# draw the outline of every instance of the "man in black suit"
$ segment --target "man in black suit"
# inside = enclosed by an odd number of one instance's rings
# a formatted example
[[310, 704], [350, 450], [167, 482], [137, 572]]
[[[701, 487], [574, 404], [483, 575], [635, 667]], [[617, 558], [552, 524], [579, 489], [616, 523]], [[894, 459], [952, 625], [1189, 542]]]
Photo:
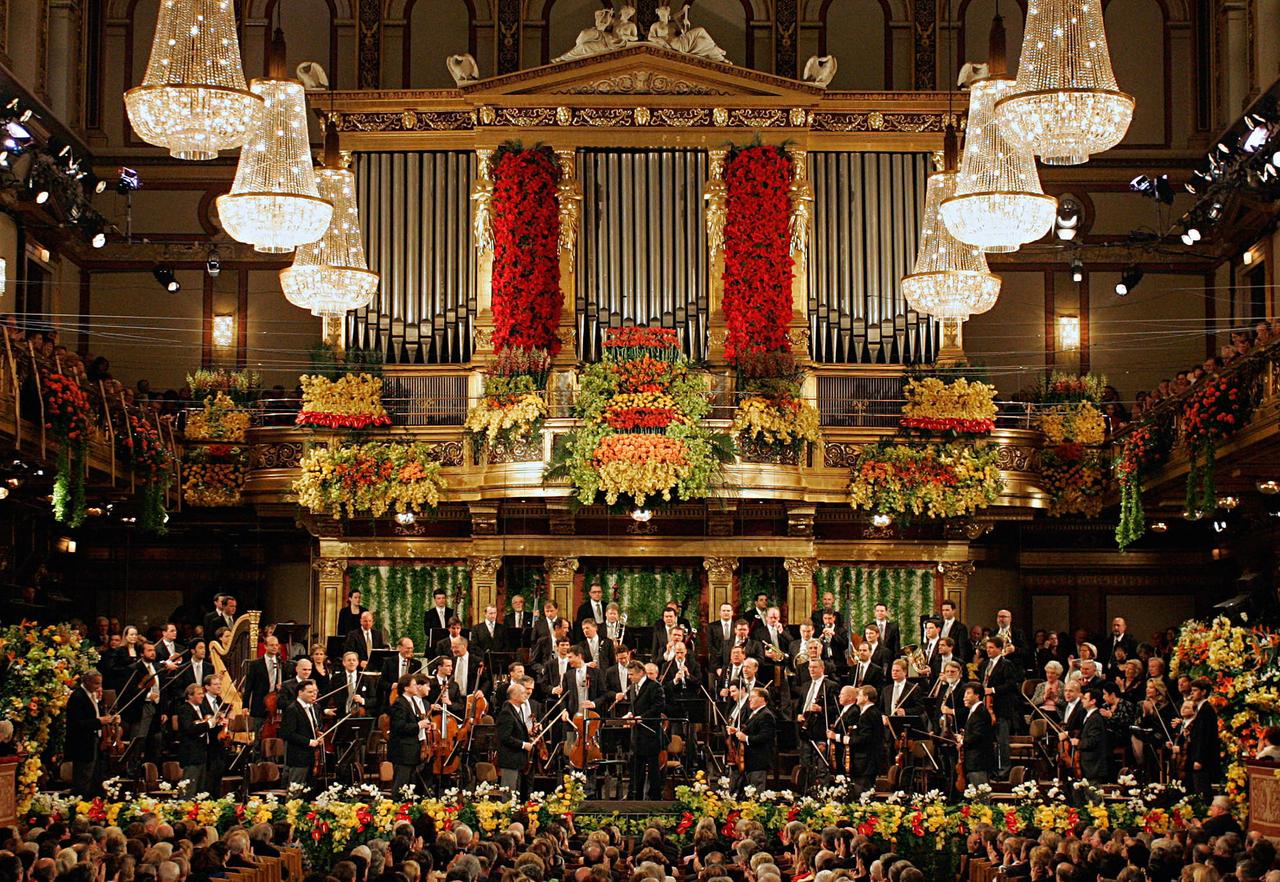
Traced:
[[1101, 660], [1109, 677], [1113, 677], [1120, 673], [1117, 661], [1116, 649], [1121, 647], [1124, 651], [1124, 659], [1133, 659], [1137, 657], [1138, 646], [1137, 641], [1127, 630], [1127, 621], [1123, 616], [1118, 616], [1113, 619], [1110, 635], [1101, 648]]
[[458, 637], [452, 640], [451, 647], [453, 670], [453, 678], [465, 698], [478, 692], [487, 693], [491, 692], [493, 677], [484, 660], [471, 651], [469, 639], [462, 637]]
[[763, 592], [758, 592], [754, 599], [754, 606], [744, 611], [741, 618], [747, 620], [751, 629], [765, 622], [769, 606], [769, 597], [767, 593]]
[[294, 662], [293, 667], [294, 675], [283, 683], [279, 691], [277, 709], [281, 713], [291, 704], [296, 701], [302, 683], [313, 678], [313, 664], [309, 658], [300, 658]]
[[534, 745], [527, 725], [522, 707], [527, 700], [526, 691], [521, 683], [511, 683], [506, 698], [494, 719], [497, 745], [497, 763], [499, 771], [499, 784], [513, 793], [518, 793], [521, 799], [527, 798], [528, 781], [525, 769], [529, 754]]
[[856, 687], [871, 686], [877, 689], [881, 688], [886, 680], [883, 668], [873, 660], [873, 653], [871, 645], [864, 640], [859, 643], [856, 654], [857, 660], [850, 669], [849, 674], [851, 683]]
[[850, 640], [848, 632], [839, 624], [833, 611], [825, 610], [822, 614], [822, 620], [815, 632], [818, 639], [827, 647], [826, 656], [835, 666], [837, 671], [842, 673], [848, 669], [850, 664]]
[[512, 651], [532, 645], [532, 634], [534, 614], [525, 609], [525, 598], [520, 595], [515, 595], [511, 599], [512, 612], [505, 616], [504, 623], [507, 639], [507, 650]]
[[203, 620], [202, 631], [204, 638], [208, 641], [216, 640], [218, 628], [233, 628], [235, 619], [236, 601], [234, 597], [221, 593], [214, 596], [214, 611], [206, 615]]
[[423, 661], [414, 657], [415, 646], [411, 637], [402, 637], [397, 644], [397, 651], [395, 655], [385, 660], [382, 670], [381, 685], [383, 690], [382, 701], [385, 703], [389, 701], [392, 687], [399, 683], [403, 677], [418, 673], [423, 668]]
[[1221, 775], [1222, 747], [1218, 732], [1218, 716], [1209, 699], [1213, 687], [1209, 680], [1202, 678], [1193, 681], [1191, 685], [1191, 698], [1196, 708], [1186, 745], [1186, 786], [1189, 793], [1198, 795], [1208, 803], [1212, 798], [1212, 785]]
[[217, 724], [214, 718], [206, 714], [203, 705], [205, 696], [203, 687], [198, 684], [189, 684], [184, 691], [184, 700], [177, 710], [178, 724], [178, 743], [177, 758], [182, 767], [182, 778], [188, 782], [184, 795], [191, 795], [208, 791], [207, 766], [211, 731]]
[[497, 607], [493, 605], [485, 606], [483, 620], [472, 628], [469, 639], [474, 652], [486, 661], [486, 666], [493, 666], [492, 653], [504, 651], [508, 640], [505, 627], [497, 618]]
[[430, 657], [435, 658], [452, 654], [453, 641], [462, 637], [463, 626], [461, 620], [456, 618], [450, 620], [447, 631], [432, 644]]
[[543, 605], [543, 615], [535, 619], [532, 625], [532, 639], [535, 645], [540, 641], [549, 639], [553, 641], [560, 620], [557, 603], [551, 599], [546, 599]]
[[708, 664], [716, 677], [720, 677], [729, 661], [730, 650], [734, 643], [734, 629], [733, 606], [728, 603], [721, 603], [719, 613], [719, 619], [708, 624], [705, 630], [707, 636]]
[[836, 627], [843, 627], [843, 617], [836, 605], [836, 599], [834, 593], [828, 591], [823, 593], [820, 606], [812, 612], [811, 619], [816, 633], [822, 633], [824, 618], [824, 613], [831, 613]]
[[102, 725], [118, 721], [118, 717], [104, 713], [100, 705], [101, 675], [97, 670], [91, 670], [82, 677], [80, 685], [69, 696], [66, 706], [66, 740], [64, 756], [72, 765], [72, 789], [79, 796], [91, 798], [99, 794], [100, 788], [99, 762]]
[[651, 652], [652, 657], [656, 659], [666, 654], [670, 642], [680, 628], [676, 610], [669, 608], [663, 610], [661, 622], [654, 626], [652, 635]]
[[374, 627], [374, 617], [372, 611], [366, 611], [360, 615], [360, 627], [347, 634], [344, 646], [344, 652], [356, 651], [361, 669], [366, 667], [373, 650], [384, 649], [388, 646], [381, 629]]
[[213, 668], [207, 653], [207, 643], [203, 640], [197, 640], [192, 643], [185, 662], [178, 667], [169, 683], [169, 688], [176, 693], [178, 702], [182, 701], [187, 686], [194, 684], [202, 685], [205, 677], [213, 673]]
[[941, 619], [939, 629], [939, 636], [952, 638], [955, 649], [955, 654], [962, 663], [966, 664], [972, 659], [972, 645], [966, 625], [958, 619], [958, 611], [954, 600], [946, 599], [941, 602]]
[[986, 640], [987, 663], [980, 669], [985, 696], [992, 696], [993, 700], [998, 748], [996, 773], [998, 777], [1005, 777], [1011, 768], [1010, 743], [1013, 721], [1019, 710], [1019, 693], [1024, 672], [1011, 661], [1012, 656], [1006, 656], [1004, 651], [1005, 643], [1001, 637], [994, 635]]
[[1019, 679], [1025, 676], [1028, 664], [1034, 660], [1034, 646], [1029, 644], [1025, 632], [1013, 626], [1011, 612], [1005, 608], [997, 612], [997, 624], [993, 634], [1002, 637], [1006, 646], [1012, 644], [1013, 652], [1008, 659], [1018, 670], [1020, 674]]
[[764, 623], [756, 626], [753, 636], [760, 644], [763, 656], [761, 663], [765, 668], [766, 678], [773, 679], [774, 668], [786, 665], [788, 661], [787, 650], [790, 639], [781, 621], [780, 609], [771, 606], [767, 611]]
[[206, 764], [206, 780], [214, 797], [220, 795], [221, 781], [230, 761], [228, 749], [219, 738], [225, 726], [226, 714], [230, 714], [230, 708], [224, 705], [222, 697], [222, 676], [218, 674], [209, 674], [203, 680], [204, 696], [202, 711], [206, 717], [217, 717], [220, 722], [210, 730], [210, 742]]
[[630, 683], [628, 670], [631, 659], [630, 649], [623, 643], [615, 652], [614, 663], [605, 670], [604, 679], [605, 698], [609, 703], [611, 711], [614, 716], [619, 716], [627, 710], [626, 696]]
[[629, 667], [631, 683], [630, 696], [630, 709], [625, 718], [635, 720], [632, 730], [630, 799], [635, 800], [646, 799], [659, 801], [662, 797], [663, 785], [662, 771], [659, 764], [659, 754], [662, 748], [661, 718], [666, 702], [662, 686], [647, 674], [644, 665], [633, 661]]
[[892, 654], [887, 646], [883, 641], [878, 627], [873, 622], [864, 628], [864, 640], [871, 649], [871, 661], [886, 671], [896, 655]]
[[260, 730], [268, 715], [267, 696], [280, 690], [287, 676], [281, 659], [278, 638], [272, 635], [265, 638], [265, 655], [249, 663], [246, 674], [244, 689], [250, 717], [250, 729], [255, 732]]
[[845, 743], [852, 752], [852, 794], [857, 797], [867, 790], [872, 790], [883, 766], [885, 738], [882, 718], [877, 702], [878, 693], [874, 686], [863, 686], [858, 689], [857, 703], [860, 710], [855, 727], [850, 735], [844, 736]]
[[323, 726], [316, 703], [318, 698], [318, 688], [314, 682], [306, 682], [299, 691], [298, 700], [281, 716], [280, 735], [285, 744], [284, 759], [284, 776], [287, 783], [308, 786], [313, 783], [311, 775], [315, 760], [315, 749], [320, 743], [318, 736], [323, 732]]
[[882, 711], [885, 717], [885, 724], [890, 730], [890, 737], [897, 738], [904, 727], [919, 727], [923, 710], [923, 698], [926, 692], [922, 680], [908, 678], [908, 662], [900, 657], [892, 663], [890, 670], [890, 681], [884, 687], [881, 693]]
[[1102, 701], [1102, 689], [1094, 687], [1084, 692], [1081, 699], [1085, 709], [1084, 721], [1079, 737], [1071, 740], [1078, 752], [1082, 776], [1095, 785], [1101, 785], [1110, 782], [1110, 753], [1104, 719], [1097, 709]]
[[[570, 624], [567, 619], [557, 618], [551, 626], [550, 637], [540, 635], [536, 637], [530, 655], [530, 666], [537, 675], [541, 675], [544, 669], [557, 654], [558, 645], [560, 641], [569, 639]], [[535, 634], [539, 633], [536, 626]]]
[[1082, 690], [1079, 678], [1066, 680], [1063, 687], [1063, 701], [1061, 705], [1061, 716], [1062, 728], [1072, 737], [1078, 737], [1084, 722], [1085, 708], [1081, 698]]
[[[171, 673], [181, 665], [185, 647], [177, 640], [178, 630], [176, 623], [170, 622], [164, 625], [160, 638], [156, 643], [156, 660]], [[171, 660], [172, 664], [165, 664]]]
[[455, 611], [447, 605], [447, 594], [444, 589], [438, 588], [433, 591], [433, 605], [424, 612], [424, 631], [430, 641], [433, 631], [442, 631], [447, 630], [449, 621], [457, 616]]
[[580, 624], [583, 635], [579, 645], [583, 652], [583, 656], [589, 667], [603, 671], [613, 664], [614, 649], [612, 641], [599, 634], [596, 621], [590, 618], [583, 620]]
[[856, 725], [860, 710], [857, 704], [858, 688], [850, 685], [844, 685], [838, 690], [836, 712], [828, 724], [826, 735], [828, 743], [835, 745], [835, 763], [830, 774], [842, 775], [851, 768], [852, 758], [846, 746], [845, 736], [850, 734]]
[[820, 660], [814, 660], [809, 663], [810, 682], [796, 708], [796, 720], [798, 724], [798, 741], [800, 745], [802, 774], [802, 790], [806, 791], [825, 779], [828, 770], [819, 745], [825, 741], [827, 728], [836, 715], [837, 689], [831, 679], [826, 676], [824, 663]]
[[735, 631], [732, 646], [738, 646], [742, 648], [746, 658], [754, 658], [759, 662], [764, 659], [764, 651], [759, 641], [751, 637], [751, 624], [746, 618], [740, 618], [735, 624]]
[[579, 607], [574, 618], [574, 629], [577, 637], [581, 639], [583, 635], [582, 628], [582, 622], [589, 618], [598, 624], [605, 622], [605, 611], [606, 605], [603, 594], [603, 588], [597, 579], [591, 583], [587, 590], [587, 597]]
[[337, 672], [330, 682], [330, 688], [334, 693], [331, 698], [331, 706], [338, 715], [343, 716], [350, 712], [359, 715], [370, 712], [375, 707], [378, 698], [377, 679], [359, 668], [361, 663], [357, 653], [353, 649], [344, 653], [342, 661], [342, 670]]
[[417, 771], [421, 761], [421, 747], [427, 736], [427, 730], [432, 726], [427, 710], [427, 697], [429, 678], [424, 674], [416, 670], [396, 681], [401, 685], [399, 697], [390, 710], [387, 750], [387, 758], [393, 767], [392, 794], [398, 796], [404, 788], [418, 784]]
[[969, 683], [964, 685], [963, 700], [964, 710], [958, 714], [963, 750], [963, 759], [967, 783], [976, 786], [989, 783], [996, 767], [996, 757], [994, 747], [994, 731], [991, 717], [984, 704], [983, 687], [976, 683]]
[[898, 623], [889, 620], [888, 615], [887, 605], [883, 603], [877, 603], [874, 607], [874, 619], [870, 624], [876, 625], [879, 633], [879, 641], [885, 648], [891, 659], [899, 657], [900, 641], [900, 629]]
[[671, 717], [692, 719], [690, 712], [692, 708], [681, 703], [701, 699], [701, 690], [698, 685], [702, 682], [701, 671], [695, 658], [690, 655], [688, 645], [680, 642], [674, 646], [673, 659], [662, 664], [660, 678], [668, 700]]
[[[928, 686], [930, 689], [941, 672], [943, 661], [940, 645], [940, 622], [936, 619], [930, 618], [925, 622], [923, 641], [920, 648], [929, 667]], [[918, 670], [912, 672], [917, 676], [922, 676], [922, 672]]]
[[737, 727], [730, 726], [727, 733], [741, 742], [743, 749], [743, 768], [734, 772], [732, 786], [733, 791], [741, 795], [747, 785], [762, 791], [766, 786], [768, 772], [773, 765], [776, 755], [776, 720], [767, 705], [767, 693], [763, 688], [752, 689], [746, 709]]
[[565, 698], [560, 716], [563, 721], [571, 724], [573, 719], [585, 711], [594, 710], [598, 712], [604, 700], [604, 677], [587, 665], [581, 646], [574, 646], [569, 650], [568, 665], [561, 679], [559, 694]]

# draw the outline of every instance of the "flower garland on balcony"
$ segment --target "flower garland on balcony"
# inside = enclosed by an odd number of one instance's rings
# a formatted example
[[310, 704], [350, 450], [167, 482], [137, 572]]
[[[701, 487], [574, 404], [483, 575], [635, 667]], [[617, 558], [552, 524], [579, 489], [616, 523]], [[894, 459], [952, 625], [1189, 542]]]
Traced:
[[693, 371], [677, 347], [674, 332], [658, 328], [628, 328], [607, 330], [602, 361], [585, 368], [574, 412], [583, 423], [559, 444], [547, 473], [548, 478], [568, 477], [581, 504], [589, 504], [602, 492], [607, 504], [614, 505], [624, 496], [639, 507], [656, 497], [669, 502], [674, 496], [684, 500], [706, 497], [720, 464], [733, 455], [732, 439], [700, 425], [710, 411], [705, 379]]
[[559, 227], [560, 215], [557, 188], [562, 173], [555, 153], [550, 147], [521, 148], [519, 144], [503, 144], [491, 158], [494, 182], [491, 209], [494, 246], [492, 278], [493, 347], [500, 351], [506, 348], [544, 349], [554, 356], [562, 344], [557, 334], [563, 299], [560, 283]]
[[551, 356], [547, 349], [508, 348], [499, 351], [485, 378], [483, 396], [468, 412], [464, 428], [471, 435], [477, 447], [526, 442], [540, 430], [547, 411], [544, 392], [549, 378]]
[[296, 418], [296, 425], [338, 429], [351, 429], [358, 430], [391, 425], [391, 419], [382, 404], [382, 376], [366, 373], [347, 373], [335, 379], [320, 375], [301, 375], [300, 380], [303, 394], [301, 410]]
[[252, 403], [261, 385], [262, 379], [260, 374], [255, 371], [229, 371], [221, 369], [211, 370], [201, 368], [187, 376], [187, 383], [197, 401], [213, 397], [220, 392], [224, 393], [240, 406]]
[[909, 444], [884, 441], [865, 447], [853, 466], [849, 497], [852, 506], [879, 515], [901, 515], [930, 518], [949, 518], [969, 515], [994, 503], [1003, 491], [1004, 483], [998, 465], [998, 449], [992, 446], [960, 442]]
[[440, 474], [440, 464], [434, 460], [433, 446], [425, 443], [407, 443], [372, 442], [363, 444], [313, 447], [300, 460], [301, 473], [293, 485], [299, 504], [315, 514], [328, 514], [335, 519], [353, 518], [363, 513], [377, 519], [393, 508], [395, 513], [412, 512], [435, 508], [446, 483]]
[[790, 187], [795, 163], [782, 147], [757, 144], [731, 151], [725, 163], [726, 210], [724, 228], [723, 308], [727, 329], [725, 356], [731, 363], [747, 352], [789, 351], [791, 347], [788, 331], [793, 312], [792, 299], [793, 262], [790, 245]]
[[1143, 474], [1164, 463], [1169, 456], [1171, 444], [1170, 426], [1165, 421], [1154, 421], [1136, 427], [1124, 438], [1114, 464], [1115, 475], [1120, 489], [1120, 513], [1115, 535], [1118, 546], [1122, 551], [1145, 533], [1145, 513], [1142, 500], [1142, 488]]
[[971, 381], [962, 377], [948, 383], [937, 377], [926, 377], [910, 380], [903, 389], [906, 400], [899, 423], [901, 428], [933, 433], [945, 433], [957, 435], [986, 435], [994, 431], [997, 408], [995, 404], [996, 388], [980, 381]]
[[137, 415], [129, 414], [128, 419], [128, 431], [117, 433], [116, 441], [118, 455], [129, 466], [141, 487], [140, 512], [137, 522], [141, 528], [151, 533], [162, 534], [166, 532], [165, 495], [172, 479], [171, 456], [169, 450], [165, 447], [158, 428]]
[[741, 397], [729, 432], [745, 449], [755, 445], [762, 445], [775, 450], [798, 450], [804, 443], [817, 443], [820, 439], [818, 410], [803, 398], [803, 385], [806, 374], [788, 350], [740, 352], [736, 360], [738, 393]]
[[[249, 413], [239, 408], [225, 392], [220, 391], [214, 396], [206, 399], [202, 410], [190, 413], [187, 419], [185, 435], [188, 440], [183, 466], [182, 501], [193, 508], [239, 506], [246, 474], [247, 450], [243, 445], [250, 422]], [[189, 443], [210, 440], [217, 443]]]
[[70, 695], [80, 678], [97, 664], [99, 656], [94, 646], [67, 625], [38, 626], [30, 622], [0, 628], [0, 716], [14, 724], [13, 744], [24, 754], [17, 782], [17, 814], [25, 813], [35, 795], [42, 768], [42, 755], [60, 751], [65, 723], [63, 710]]
[[1106, 455], [1101, 448], [1106, 436], [1106, 421], [1096, 404], [1106, 383], [1105, 377], [1090, 375], [1082, 377], [1054, 374], [1047, 386], [1037, 398], [1040, 402], [1035, 425], [1045, 436], [1046, 443], [1039, 456], [1040, 485], [1049, 498], [1048, 514], [1055, 517], [1077, 515], [1092, 518], [1100, 515], [1110, 483], [1111, 474]]
[[85, 482], [85, 461], [87, 454], [90, 417], [90, 404], [84, 390], [75, 378], [61, 373], [51, 373], [44, 376], [43, 385], [45, 428], [59, 447], [57, 458], [57, 471], [52, 494], [53, 513], [56, 520], [73, 528], [82, 525], [86, 515]]
[[250, 423], [250, 417], [247, 411], [239, 409], [230, 396], [224, 391], [218, 391], [214, 396], [205, 398], [203, 410], [190, 412], [186, 421], [185, 436], [188, 440], [229, 442], [244, 442]]
[[1224, 616], [1211, 622], [1187, 621], [1182, 627], [1170, 665], [1170, 676], [1188, 675], [1193, 678], [1207, 678], [1212, 685], [1209, 698], [1219, 716], [1219, 733], [1225, 760], [1224, 774], [1226, 791], [1240, 814], [1247, 806], [1245, 760], [1257, 754], [1259, 736], [1267, 726], [1280, 723], [1280, 631], [1259, 627], [1247, 628], [1234, 625]]
[[1233, 437], [1251, 418], [1254, 402], [1248, 387], [1256, 377], [1256, 371], [1239, 370], [1230, 373], [1207, 376], [1196, 385], [1183, 406], [1184, 442], [1190, 456], [1190, 467], [1187, 479], [1185, 507], [1188, 513], [1212, 511], [1216, 507], [1215, 456], [1217, 446]]

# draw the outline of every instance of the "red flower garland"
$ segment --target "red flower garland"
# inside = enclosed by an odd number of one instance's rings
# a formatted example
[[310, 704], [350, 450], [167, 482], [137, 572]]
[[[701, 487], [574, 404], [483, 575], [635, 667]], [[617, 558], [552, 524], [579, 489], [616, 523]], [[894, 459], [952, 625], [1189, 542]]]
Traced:
[[300, 411], [295, 421], [297, 425], [321, 427], [335, 429], [366, 429], [372, 427], [391, 425], [392, 421], [387, 414], [339, 414], [320, 411]]
[[899, 423], [901, 427], [939, 432], [955, 432], [965, 434], [989, 434], [995, 429], [995, 419], [972, 419], [921, 417], [902, 417]]
[[731, 363], [742, 353], [791, 349], [787, 331], [792, 317], [792, 289], [793, 263], [790, 253], [790, 188], [794, 162], [775, 146], [754, 146], [738, 151], [724, 167], [727, 197], [724, 233], [724, 284], [723, 307], [728, 331], [724, 354]]
[[545, 349], [554, 356], [562, 346], [557, 334], [563, 299], [560, 283], [559, 225], [559, 204], [556, 190], [561, 172], [554, 154], [545, 149], [503, 151], [494, 170], [494, 187], [491, 209], [494, 244], [492, 281], [493, 345], [496, 350], [512, 347]]

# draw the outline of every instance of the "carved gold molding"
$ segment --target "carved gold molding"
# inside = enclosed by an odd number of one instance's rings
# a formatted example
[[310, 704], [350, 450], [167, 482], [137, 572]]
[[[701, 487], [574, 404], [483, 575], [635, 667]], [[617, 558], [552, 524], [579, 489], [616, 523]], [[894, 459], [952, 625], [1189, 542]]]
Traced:
[[576, 83], [560, 88], [551, 89], [552, 94], [629, 95], [727, 95], [731, 93], [723, 89], [655, 71], [638, 69], [617, 73], [584, 83]]
[[971, 561], [944, 561], [939, 564], [942, 572], [944, 586], [948, 587], [967, 586], [969, 578], [976, 571], [975, 564]]
[[493, 150], [477, 149], [477, 170], [471, 198], [473, 203], [473, 223], [474, 235], [477, 252], [481, 254], [492, 251], [494, 243], [492, 224], [491, 207], [494, 185], [492, 163]]
[[713, 263], [724, 248], [724, 229], [726, 217], [727, 195], [727, 188], [724, 178], [724, 169], [728, 151], [720, 147], [708, 150], [708, 175], [703, 194], [704, 204], [704, 215], [710, 258]]
[[578, 557], [550, 557], [545, 559], [544, 566], [549, 580], [553, 582], [560, 582], [572, 579], [579, 566]]
[[576, 251], [580, 209], [582, 195], [576, 173], [576, 151], [572, 149], [557, 149], [555, 152], [560, 165], [561, 175], [557, 190], [557, 197], [559, 208], [559, 249], [572, 257]]
[[710, 580], [717, 581], [732, 580], [733, 576], [739, 565], [739, 559], [735, 557], [718, 557], [707, 557], [703, 559], [703, 565], [708, 574]]
[[474, 580], [493, 581], [502, 565], [502, 558], [497, 556], [468, 557], [468, 564]]

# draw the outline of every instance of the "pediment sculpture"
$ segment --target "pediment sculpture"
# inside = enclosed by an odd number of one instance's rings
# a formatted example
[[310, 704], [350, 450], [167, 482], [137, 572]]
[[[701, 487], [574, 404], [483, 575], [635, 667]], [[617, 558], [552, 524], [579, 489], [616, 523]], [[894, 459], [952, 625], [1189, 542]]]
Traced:
[[[558, 63], [598, 56], [640, 43], [638, 29], [634, 21], [635, 8], [629, 3], [622, 6], [616, 14], [611, 6], [594, 12], [594, 24], [579, 33], [572, 48], [552, 61]], [[721, 63], [730, 64], [723, 49], [718, 46], [705, 28], [691, 24], [689, 16], [690, 2], [686, 2], [678, 15], [673, 18], [670, 5], [664, 3], [656, 8], [658, 19], [649, 29], [646, 42], [668, 50]]]

